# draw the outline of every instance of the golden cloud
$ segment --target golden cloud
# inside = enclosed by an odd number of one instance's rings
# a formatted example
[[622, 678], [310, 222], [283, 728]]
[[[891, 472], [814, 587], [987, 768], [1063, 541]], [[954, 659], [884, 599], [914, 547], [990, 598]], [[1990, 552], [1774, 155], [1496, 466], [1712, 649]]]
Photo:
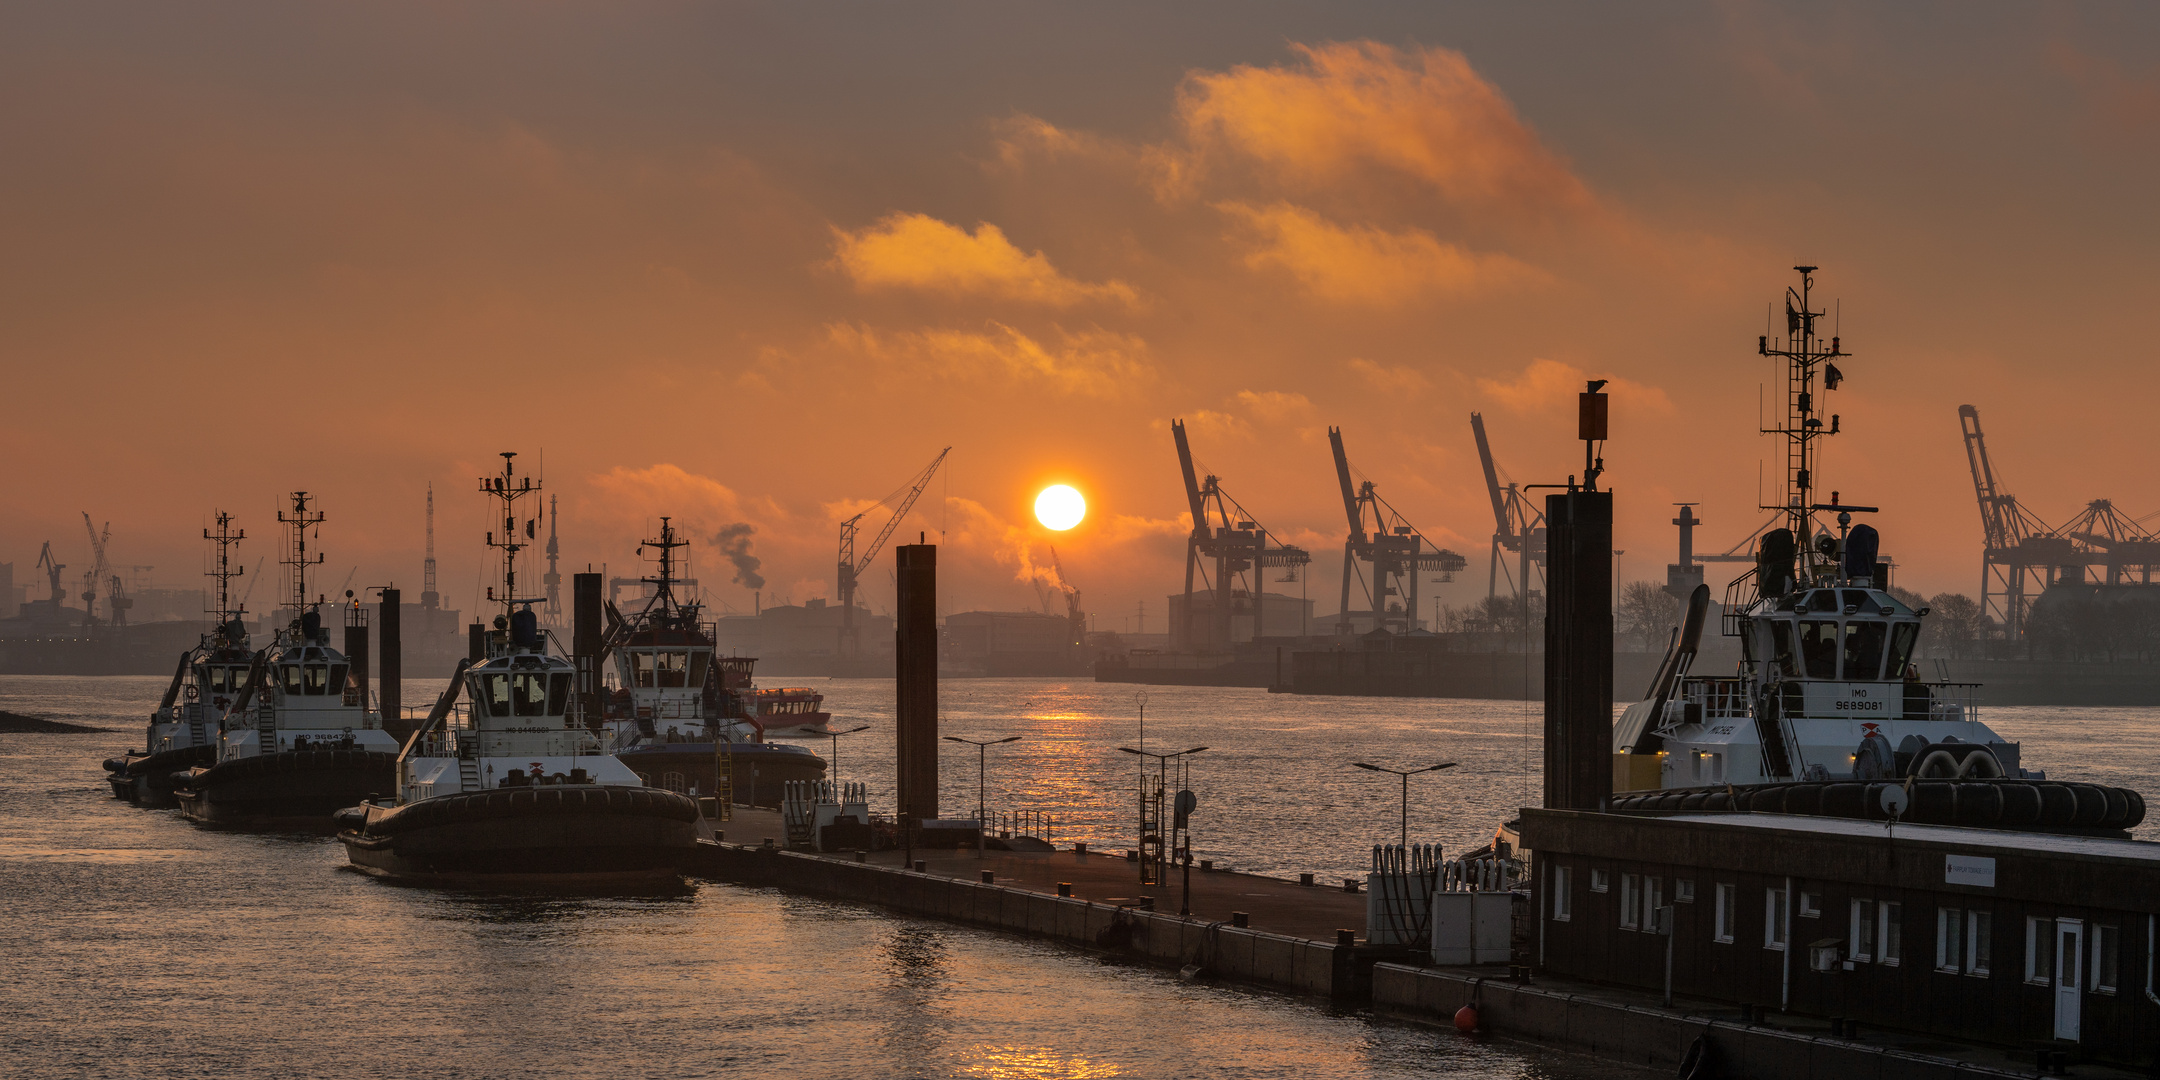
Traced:
[[1243, 262], [1251, 269], [1278, 267], [1288, 271], [1306, 290], [1330, 302], [1392, 306], [1431, 296], [1462, 293], [1547, 280], [1545, 273], [1508, 255], [1473, 253], [1416, 228], [1397, 232], [1363, 226], [1340, 227], [1308, 209], [1281, 202], [1263, 207], [1228, 201], [1217, 207], [1242, 222], [1249, 246]]
[[[1584, 390], [1588, 372], [1571, 364], [1542, 358], [1533, 360], [1515, 379], [1507, 381], [1480, 378], [1476, 381], [1479, 388], [1501, 406], [1517, 412], [1532, 412], [1573, 405], [1577, 395]], [[1604, 376], [1610, 382], [1605, 392], [1625, 401], [1627, 406], [1662, 413], [1671, 413], [1675, 407], [1662, 389], [1623, 378]]]
[[1415, 369], [1402, 365], [1384, 365], [1361, 358], [1350, 358], [1344, 365], [1379, 391], [1397, 396], [1413, 397], [1429, 387], [1431, 382]]
[[1305, 394], [1276, 391], [1257, 392], [1246, 390], [1238, 393], [1235, 398], [1250, 411], [1265, 420], [1278, 421], [1308, 413], [1313, 408], [1309, 399]]
[[842, 350], [876, 361], [917, 365], [952, 378], [996, 377], [1043, 382], [1062, 393], [1102, 398], [1122, 397], [1154, 380], [1154, 369], [1146, 358], [1147, 344], [1138, 337], [1094, 328], [1077, 332], [1058, 331], [1061, 340], [1054, 349], [1012, 327], [992, 321], [989, 332], [942, 330], [882, 332], [851, 323], [827, 326], [828, 341]]
[[1462, 53], [1440, 48], [1402, 50], [1368, 41], [1294, 47], [1303, 62], [1282, 68], [1239, 65], [1223, 72], [1190, 74], [1179, 91], [1177, 110], [1188, 140], [1196, 149], [1218, 149], [1260, 162], [1284, 177], [1310, 186], [1325, 185], [1354, 170], [1374, 166], [1411, 176], [1461, 204], [1542, 212], [1590, 210], [1596, 201], [1584, 182], [1523, 123], [1500, 90], [1479, 76]]
[[835, 262], [861, 289], [908, 288], [958, 295], [977, 295], [1064, 307], [1090, 300], [1108, 300], [1131, 304], [1138, 298], [1131, 287], [1115, 279], [1095, 285], [1078, 281], [1058, 271], [1042, 252], [1027, 253], [1013, 244], [995, 224], [980, 222], [974, 233], [921, 213], [895, 213], [856, 233], [834, 228]]

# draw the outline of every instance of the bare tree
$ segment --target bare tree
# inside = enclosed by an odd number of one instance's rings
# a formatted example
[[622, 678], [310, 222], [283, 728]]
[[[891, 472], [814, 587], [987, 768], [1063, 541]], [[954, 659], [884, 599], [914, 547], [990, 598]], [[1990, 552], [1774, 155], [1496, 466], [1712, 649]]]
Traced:
[[1682, 608], [1679, 600], [1659, 585], [1645, 580], [1627, 583], [1621, 590], [1619, 606], [1615, 614], [1616, 630], [1637, 645], [1639, 652], [1662, 652], [1670, 638], [1671, 631], [1679, 624]]
[[1983, 626], [1982, 612], [1978, 603], [1964, 593], [1940, 593], [1927, 601], [1929, 634], [1937, 644], [1947, 649], [1953, 659], [1963, 659], [1975, 652]]

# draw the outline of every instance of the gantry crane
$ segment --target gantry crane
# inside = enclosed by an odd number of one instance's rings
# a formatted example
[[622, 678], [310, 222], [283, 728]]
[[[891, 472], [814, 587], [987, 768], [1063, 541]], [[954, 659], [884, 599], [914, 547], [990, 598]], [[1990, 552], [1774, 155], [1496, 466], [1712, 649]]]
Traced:
[[[1300, 569], [1310, 563], [1310, 554], [1292, 545], [1270, 546], [1268, 531], [1222, 489], [1219, 477], [1197, 473], [1182, 420], [1172, 420], [1172, 430], [1179, 457], [1192, 527], [1188, 539], [1183, 610], [1172, 634], [1189, 651], [1230, 652], [1234, 607], [1241, 599], [1251, 607], [1255, 637], [1263, 629], [1264, 571], [1272, 567]], [[1201, 639], [1193, 601], [1196, 572], [1213, 593], [1208, 634]], [[1246, 576], [1244, 596], [1240, 598], [1236, 578]], [[1209, 579], [1205, 564], [1211, 562], [1215, 571]]]
[[2048, 585], [2055, 568], [2077, 561], [2075, 545], [2025, 508], [2015, 496], [2002, 491], [1987, 451], [1976, 407], [1968, 404], [1959, 406], [1962, 433], [1983, 522], [1982, 613], [2001, 627], [2006, 641], [2021, 641], [2032, 601]]
[[1510, 575], [1511, 589], [1527, 620], [1529, 598], [1537, 592], [1529, 585], [1533, 564], [1542, 575], [1546, 562], [1546, 526], [1543, 514], [1513, 481], [1502, 487], [1481, 415], [1473, 411], [1470, 420], [1483, 469], [1496, 522], [1496, 529], [1491, 542], [1488, 581], [1488, 598], [1496, 597], [1499, 576], [1507, 572], [1499, 554], [1504, 550], [1517, 556], [1517, 571]]
[[110, 522], [106, 523], [102, 536], [87, 512], [83, 512], [83, 518], [93, 551], [93, 566], [84, 576], [84, 589], [81, 596], [85, 604], [85, 629], [96, 625], [95, 606], [97, 590], [109, 575], [109, 565], [105, 545], [110, 536]]
[[[1346, 538], [1337, 634], [1352, 634], [1350, 602], [1353, 576], [1361, 577], [1373, 627], [1403, 634], [1418, 628], [1418, 586], [1424, 574], [1437, 574], [1436, 581], [1453, 581], [1453, 574], [1467, 565], [1460, 554], [1429, 544], [1418, 530], [1378, 494], [1375, 483], [1367, 478], [1355, 487], [1340, 428], [1329, 427], [1329, 435], [1349, 530]], [[1370, 577], [1358, 573], [1358, 562], [1369, 565]], [[1401, 597], [1400, 602], [1390, 604], [1389, 597]]]
[[65, 594], [61, 587], [62, 574], [67, 565], [58, 563], [52, 554], [49, 540], [44, 542], [36, 567], [47, 571], [49, 582], [49, 603], [52, 620], [58, 623]]
[[853, 659], [860, 655], [859, 631], [855, 622], [855, 597], [860, 575], [871, 563], [920, 496], [950, 451], [949, 445], [909, 482], [880, 500], [878, 505], [895, 505], [892, 516], [858, 559], [855, 554], [857, 530], [867, 510], [848, 519], [840, 525], [838, 551], [838, 594], [842, 612], [842, 623], [839, 636], [839, 651], [844, 658]]

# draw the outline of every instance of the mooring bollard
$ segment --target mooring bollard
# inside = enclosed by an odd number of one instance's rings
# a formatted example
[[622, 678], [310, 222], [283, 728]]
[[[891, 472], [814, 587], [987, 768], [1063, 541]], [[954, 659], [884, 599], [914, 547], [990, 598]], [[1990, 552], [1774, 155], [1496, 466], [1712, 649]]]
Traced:
[[1141, 910], [1153, 912], [1154, 908], [1154, 896], [1143, 896], [1139, 898], [1139, 906]]
[[1241, 928], [1249, 928], [1249, 914], [1246, 912], [1239, 911], [1232, 913], [1232, 923], [1234, 927]]
[[913, 864], [914, 871], [919, 872], [927, 872], [927, 860], [916, 860]]
[[980, 881], [985, 884], [990, 884], [994, 883], [995, 877], [995, 871], [984, 870], [980, 872]]
[[1336, 942], [1338, 946], [1355, 946], [1355, 934], [1353, 930], [1345, 928], [1339, 928], [1336, 932]]
[[1360, 882], [1354, 878], [1343, 878], [1343, 891], [1347, 893], [1357, 893], [1360, 889]]
[[1084, 842], [1074, 843], [1073, 850], [1077, 856], [1085, 857], [1088, 853], [1088, 844]]
[[1299, 885], [1309, 887], [1315, 885], [1315, 875], [1309, 872], [1300, 874]]
[[1058, 896], [1069, 899], [1072, 895], [1072, 883], [1068, 882], [1058, 882]]
[[1200, 860], [1200, 867], [1203, 872], [1212, 872], [1214, 868], [1213, 864], [1213, 860]]

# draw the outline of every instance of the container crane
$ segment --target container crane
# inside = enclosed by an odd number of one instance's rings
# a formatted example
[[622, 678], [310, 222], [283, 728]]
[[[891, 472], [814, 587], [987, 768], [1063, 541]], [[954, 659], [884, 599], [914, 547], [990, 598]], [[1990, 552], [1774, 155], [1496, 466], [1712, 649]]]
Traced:
[[[1188, 539], [1183, 610], [1172, 636], [1190, 650], [1200, 643], [1193, 600], [1196, 573], [1213, 594], [1209, 632], [1204, 640], [1212, 651], [1230, 651], [1233, 607], [1239, 601], [1236, 578], [1246, 575], [1245, 602], [1250, 605], [1257, 637], [1263, 623], [1261, 605], [1264, 601], [1264, 570], [1274, 567], [1300, 569], [1310, 563], [1310, 554], [1292, 545], [1269, 546], [1269, 532], [1221, 488], [1219, 476], [1197, 474], [1182, 420], [1172, 420], [1172, 430], [1179, 457], [1192, 525]], [[1206, 574], [1209, 562], [1213, 567], [1212, 583]]]
[[[1329, 427], [1329, 436], [1349, 530], [1345, 543], [1340, 607], [1336, 627], [1338, 634], [1351, 635], [1351, 586], [1360, 561], [1371, 567], [1363, 585], [1373, 626], [1402, 634], [1418, 628], [1418, 586], [1423, 575], [1436, 574], [1435, 581], [1450, 581], [1467, 563], [1458, 553], [1428, 544], [1420, 532], [1378, 494], [1375, 483], [1368, 479], [1353, 488], [1352, 471], [1339, 428]], [[1400, 602], [1390, 604], [1389, 597], [1401, 597]]]
[[2002, 491], [1987, 451], [1976, 406], [1959, 406], [1962, 434], [1983, 523], [1982, 614], [2001, 628], [2007, 641], [2021, 641], [2032, 601], [2047, 586], [2056, 568], [2078, 562], [2074, 544], [2025, 508], [2015, 496]]
[[1543, 514], [1515, 483], [1509, 482], [1503, 490], [1481, 415], [1473, 411], [1470, 420], [1481, 461], [1496, 522], [1496, 529], [1491, 542], [1488, 582], [1488, 598], [1497, 597], [1498, 578], [1505, 570], [1500, 554], [1503, 550], [1517, 555], [1517, 572], [1511, 575], [1511, 588], [1527, 620], [1529, 598], [1537, 592], [1530, 587], [1531, 568], [1534, 564], [1542, 576], [1546, 561], [1546, 527]]
[[848, 519], [840, 525], [838, 549], [838, 595], [842, 611], [839, 650], [843, 658], [854, 659], [860, 655], [859, 630], [855, 622], [855, 597], [860, 576], [869, 566], [920, 496], [950, 451], [949, 445], [908, 483], [880, 500], [879, 505], [896, 505], [893, 514], [859, 558], [855, 554], [858, 528], [867, 510]]

